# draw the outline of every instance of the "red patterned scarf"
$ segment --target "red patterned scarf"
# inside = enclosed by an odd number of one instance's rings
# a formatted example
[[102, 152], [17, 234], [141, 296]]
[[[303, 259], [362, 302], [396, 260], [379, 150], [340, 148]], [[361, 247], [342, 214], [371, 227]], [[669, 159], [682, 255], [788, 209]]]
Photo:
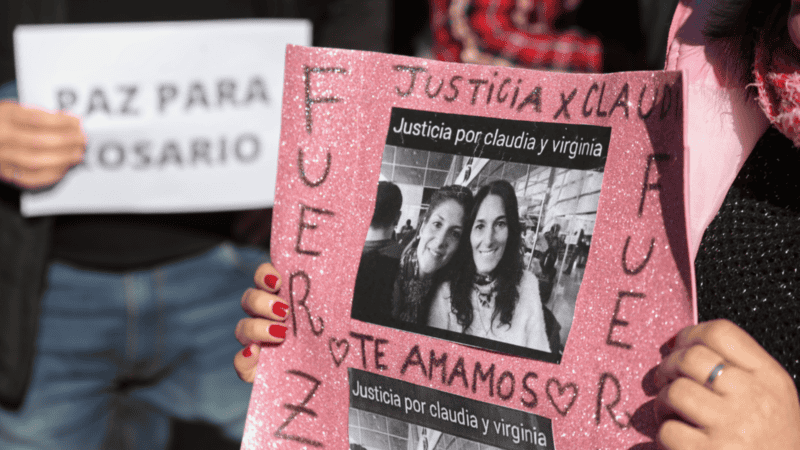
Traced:
[[771, 123], [794, 143], [795, 147], [800, 147], [800, 51], [795, 47], [790, 39], [778, 39], [775, 35], [766, 34], [756, 46], [754, 66], [755, 84], [758, 90], [758, 100], [759, 104]]

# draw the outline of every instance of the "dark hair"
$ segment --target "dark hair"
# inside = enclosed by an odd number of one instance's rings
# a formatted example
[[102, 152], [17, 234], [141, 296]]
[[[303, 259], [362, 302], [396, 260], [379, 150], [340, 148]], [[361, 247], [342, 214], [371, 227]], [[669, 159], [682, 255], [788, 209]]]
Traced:
[[467, 214], [471, 211], [473, 203], [473, 196], [471, 191], [466, 187], [458, 185], [448, 185], [440, 188], [433, 194], [428, 208], [424, 216], [422, 223], [423, 224], [427, 223], [435, 209], [443, 203], [450, 200], [456, 201], [461, 206], [464, 208], [465, 214]]
[[403, 201], [402, 193], [397, 185], [388, 181], [380, 181], [378, 185], [375, 210], [371, 222], [371, 226], [376, 227], [382, 227], [393, 226], [398, 217]]
[[470, 235], [481, 204], [490, 195], [495, 195], [501, 198], [505, 211], [508, 233], [508, 237], [502, 257], [492, 274], [496, 280], [496, 290], [495, 307], [492, 317], [492, 323], [499, 314], [500, 323], [509, 326], [519, 297], [518, 286], [522, 279], [524, 267], [521, 250], [521, 226], [519, 221], [518, 204], [513, 186], [505, 180], [496, 180], [481, 188], [475, 197], [474, 205], [469, 217], [460, 247], [466, 254], [462, 258], [465, 262], [451, 284], [451, 308], [463, 330], [469, 328], [474, 318], [471, 301], [471, 297], [477, 271], [471, 252]]
[[720, 0], [709, 12], [709, 16], [703, 28], [703, 34], [712, 39], [734, 39], [738, 48], [731, 48], [731, 53], [715, 56], [719, 58], [729, 58], [735, 56], [738, 60], [725, 65], [725, 69], [734, 69], [733, 74], [743, 82], [749, 84], [753, 82], [752, 72], [755, 52], [755, 47], [762, 35], [767, 34], [776, 38], [780, 36], [787, 39], [787, 20], [790, 7], [789, 1], [781, 0]]

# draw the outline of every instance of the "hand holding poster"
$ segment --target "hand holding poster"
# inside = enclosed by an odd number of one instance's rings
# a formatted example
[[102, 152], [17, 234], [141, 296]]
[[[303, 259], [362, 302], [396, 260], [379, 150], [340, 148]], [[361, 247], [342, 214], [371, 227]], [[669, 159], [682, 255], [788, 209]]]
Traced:
[[65, 110], [80, 117], [89, 139], [84, 161], [52, 188], [22, 195], [22, 212], [27, 215], [78, 213], [154, 212], [188, 212], [258, 208], [272, 205], [277, 153], [285, 44], [310, 44], [310, 23], [302, 20], [228, 20], [224, 21], [20, 26], [15, 31], [15, 51], [20, 101], [52, 110]]
[[272, 245], [273, 262], [285, 277], [281, 294], [290, 305], [290, 334], [282, 346], [262, 352], [242, 448], [459, 448], [630, 448], [652, 439], [655, 424], [647, 373], [661, 360], [660, 347], [682, 327], [693, 322], [692, 283], [684, 212], [683, 95], [680, 72], [658, 72], [582, 75], [443, 63], [388, 55], [291, 47], [287, 54], [281, 143]]

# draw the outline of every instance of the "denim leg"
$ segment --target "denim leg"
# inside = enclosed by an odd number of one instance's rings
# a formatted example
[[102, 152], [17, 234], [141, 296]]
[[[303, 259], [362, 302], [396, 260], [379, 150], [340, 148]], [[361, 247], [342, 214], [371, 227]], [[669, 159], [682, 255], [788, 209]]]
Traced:
[[161, 309], [162, 331], [155, 334], [160, 341], [158, 345], [163, 351], [165, 374], [158, 384], [138, 390], [133, 394], [135, 398], [163, 409], [168, 415], [187, 420], [198, 420], [216, 425], [229, 437], [237, 440], [241, 439], [252, 386], [239, 380], [232, 365], [232, 358], [241, 347], [233, 335], [235, 325], [244, 315], [240, 305], [242, 292], [253, 285], [253, 274], [259, 264], [268, 261], [268, 254], [254, 249], [240, 248], [225, 244], [212, 251], [193, 259], [160, 268], [154, 275], [158, 300]]
[[[108, 427], [113, 396], [111, 388], [121, 358], [120, 349], [123, 339], [125, 313], [120, 314], [121, 293], [109, 277], [90, 274], [59, 264], [52, 264], [48, 273], [48, 288], [43, 298], [34, 370], [26, 399], [21, 410], [15, 413], [0, 410], [0, 448], [11, 450], [22, 449], [100, 449]], [[90, 291], [102, 292], [103, 296], [87, 295]]]
[[162, 379], [167, 370], [163, 365], [163, 353], [158, 340], [164, 321], [159, 315], [161, 311], [157, 296], [157, 288], [153, 282], [152, 271], [138, 271], [117, 275], [119, 288], [122, 292], [124, 310], [124, 347], [120, 350], [122, 357], [116, 368], [116, 374], [113, 387], [115, 394], [111, 407], [111, 417], [103, 448], [124, 450], [147, 449], [161, 450], [168, 446], [170, 426], [169, 418], [162, 409], [135, 399], [135, 392], [157, 383]]
[[252, 278], [257, 265], [268, 260], [266, 253], [225, 244], [201, 255], [154, 269], [123, 274], [108, 274], [81, 270], [57, 263], [51, 265], [43, 307], [33, 378], [23, 409], [15, 414], [0, 410], [0, 449], [162, 449], [168, 444], [169, 417], [205, 421], [216, 425], [231, 438], [240, 440], [252, 386], [239, 380], [232, 366], [232, 357], [241, 347], [233, 336], [234, 325], [244, 316], [239, 303], [242, 293], [253, 284]]

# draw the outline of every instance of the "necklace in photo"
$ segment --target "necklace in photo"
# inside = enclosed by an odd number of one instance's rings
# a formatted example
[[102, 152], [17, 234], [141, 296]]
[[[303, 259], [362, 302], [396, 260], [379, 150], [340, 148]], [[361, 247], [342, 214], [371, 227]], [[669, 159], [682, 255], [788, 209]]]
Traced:
[[494, 300], [496, 293], [496, 283], [494, 279], [487, 279], [482, 277], [480, 278], [476, 278], [473, 288], [476, 295], [480, 307], [489, 309], [493, 308]]

